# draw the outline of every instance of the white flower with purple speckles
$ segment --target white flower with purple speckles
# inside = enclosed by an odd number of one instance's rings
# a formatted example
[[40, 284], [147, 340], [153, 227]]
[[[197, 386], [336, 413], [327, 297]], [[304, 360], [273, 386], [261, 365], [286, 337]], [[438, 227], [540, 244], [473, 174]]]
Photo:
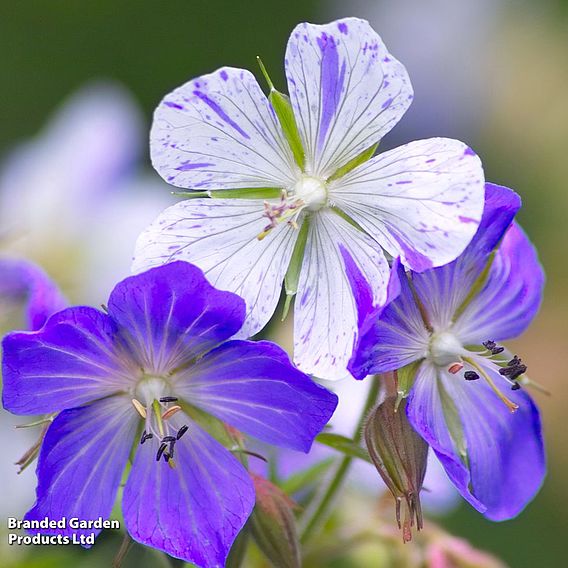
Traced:
[[390, 267], [385, 254], [400, 257], [405, 266], [420, 271], [450, 263], [464, 250], [476, 231], [483, 210], [484, 178], [479, 158], [462, 142], [439, 138], [413, 142], [373, 157], [378, 142], [398, 121], [411, 103], [413, 92], [404, 66], [392, 57], [366, 21], [350, 18], [324, 25], [300, 24], [290, 35], [285, 62], [290, 99], [272, 88], [267, 99], [250, 71], [226, 67], [189, 82], [167, 95], [156, 111], [151, 136], [151, 150], [154, 167], [169, 183], [189, 190], [192, 198], [167, 209], [138, 239], [133, 270], [138, 271], [179, 258], [200, 266], [214, 286], [240, 294], [247, 303], [246, 335], [260, 331], [275, 312], [284, 280], [289, 301], [297, 292], [295, 307], [295, 361], [302, 370], [331, 380], [346, 376], [356, 328], [356, 310], [339, 247], [346, 248], [372, 285], [375, 302], [384, 302]]

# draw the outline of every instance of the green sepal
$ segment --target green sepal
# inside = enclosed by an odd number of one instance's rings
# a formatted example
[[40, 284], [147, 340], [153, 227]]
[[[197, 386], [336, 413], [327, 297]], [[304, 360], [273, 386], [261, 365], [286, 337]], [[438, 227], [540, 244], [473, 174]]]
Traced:
[[379, 143], [376, 143], [349, 161], [341, 167], [333, 174], [327, 179], [328, 182], [336, 180], [342, 177], [360, 165], [372, 158], [376, 151], [378, 147]]
[[323, 444], [350, 457], [357, 458], [372, 463], [371, 459], [367, 451], [361, 446], [349, 438], [341, 435], [330, 433], [322, 433], [315, 438], [316, 442]]
[[189, 199], [196, 198], [203, 198], [203, 197], [231, 199], [231, 198], [240, 199], [270, 199], [279, 198], [282, 194], [282, 188], [236, 188], [238, 189], [220, 190], [194, 191], [188, 191], [172, 192], [172, 195]]
[[297, 294], [299, 279], [307, 240], [309, 225], [309, 217], [305, 217], [300, 228], [288, 268], [284, 279], [286, 296], [282, 318], [282, 322], [287, 317], [292, 298]]
[[444, 416], [448, 430], [463, 463], [469, 468], [469, 465], [466, 440], [461, 419], [455, 403], [445, 389], [439, 376], [437, 380]]
[[276, 90], [260, 57], [257, 57], [257, 61], [268, 84], [270, 91], [268, 98], [276, 114], [294, 157], [295, 161], [302, 171], [304, 171], [305, 163], [305, 154], [292, 107], [288, 96]]
[[397, 396], [395, 406], [395, 411], [398, 411], [398, 408], [402, 400], [407, 397], [413, 385], [416, 378], [417, 372], [422, 362], [419, 360], [400, 368], [397, 372]]

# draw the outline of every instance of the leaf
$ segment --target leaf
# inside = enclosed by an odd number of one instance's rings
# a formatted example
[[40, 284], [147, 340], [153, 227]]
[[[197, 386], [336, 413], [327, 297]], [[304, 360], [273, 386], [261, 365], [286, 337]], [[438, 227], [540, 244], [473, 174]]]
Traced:
[[348, 456], [356, 458], [372, 463], [371, 459], [367, 451], [352, 440], [344, 436], [330, 433], [322, 433], [316, 437], [316, 441]]

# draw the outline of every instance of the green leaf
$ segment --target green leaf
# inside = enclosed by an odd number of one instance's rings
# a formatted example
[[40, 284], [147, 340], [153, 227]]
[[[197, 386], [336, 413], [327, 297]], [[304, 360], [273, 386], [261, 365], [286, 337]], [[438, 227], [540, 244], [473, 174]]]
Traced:
[[276, 90], [260, 57], [257, 57], [258, 63], [270, 89], [269, 100], [276, 114], [295, 159], [295, 161], [303, 172], [305, 165], [305, 154], [292, 107], [288, 96]]
[[323, 433], [316, 436], [316, 441], [348, 456], [356, 458], [372, 463], [367, 451], [352, 440], [344, 436], [330, 433]]
[[329, 177], [327, 181], [333, 181], [338, 179], [342, 177], [360, 165], [372, 158], [376, 151], [378, 147], [379, 143], [376, 143], [351, 160], [341, 167], [333, 174]]
[[270, 199], [279, 198], [282, 194], [282, 188], [235, 188], [237, 189], [219, 190], [195, 191], [188, 191], [172, 192], [173, 196], [191, 199], [192, 198], [201, 198], [205, 197], [231, 199], [231, 198], [240, 199]]
[[322, 477], [330, 467], [334, 461], [332, 457], [323, 461], [319, 462], [308, 468], [293, 474], [284, 481], [280, 482], [279, 485], [285, 492], [291, 495], [305, 488], [320, 482]]
[[306, 217], [303, 221], [299, 232], [285, 277], [285, 284], [286, 298], [282, 318], [282, 322], [287, 316], [291, 301], [297, 292], [300, 274], [306, 245], [309, 226], [309, 217]]

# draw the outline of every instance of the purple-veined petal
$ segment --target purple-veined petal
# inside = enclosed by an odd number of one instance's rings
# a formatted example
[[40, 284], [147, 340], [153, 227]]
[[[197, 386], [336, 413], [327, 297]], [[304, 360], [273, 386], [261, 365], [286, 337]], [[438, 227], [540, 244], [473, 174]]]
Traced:
[[[483, 378], [470, 382], [444, 371], [437, 371], [432, 365], [423, 364], [409, 397], [407, 412], [413, 426], [435, 451], [452, 481], [465, 499], [491, 520], [504, 520], [516, 516], [536, 494], [543, 480], [546, 469], [539, 412], [530, 397], [522, 391], [510, 391], [510, 385], [493, 368], [485, 367], [492, 379], [520, 409], [512, 414]], [[461, 424], [468, 458], [469, 468], [461, 458], [457, 445], [451, 437], [447, 423], [448, 403], [444, 397], [452, 400]]]
[[429, 340], [429, 334], [415, 301], [404, 269], [397, 260], [393, 266], [389, 286], [389, 295], [386, 301], [378, 305], [366, 315], [359, 327], [357, 341], [348, 368], [356, 378], [362, 379], [369, 374], [381, 373], [398, 369], [424, 357], [427, 351]]
[[405, 68], [388, 52], [381, 39], [365, 20], [346, 18], [326, 25], [300, 24], [293, 30], [287, 47], [285, 64], [291, 100], [306, 153], [308, 173], [327, 178], [343, 165], [375, 144], [398, 122], [412, 101], [413, 91]]
[[516, 337], [526, 329], [538, 311], [542, 298], [545, 279], [543, 270], [534, 247], [519, 225], [514, 222], [505, 235], [491, 266], [486, 284], [479, 294], [472, 300], [456, 323], [456, 331], [463, 343], [480, 343], [489, 339], [499, 341]]
[[400, 256], [404, 265], [418, 272], [450, 262], [459, 256], [474, 236], [481, 219], [484, 202], [484, 176], [480, 160], [467, 146], [456, 140], [437, 138], [413, 142], [378, 155], [329, 185], [330, 198], [359, 224], [393, 257]]
[[[95, 402], [91, 405], [66, 410], [59, 414], [49, 428], [41, 448], [37, 470], [38, 478], [37, 497], [35, 505], [26, 515], [26, 520], [41, 520], [46, 517], [53, 521], [75, 518], [86, 521], [109, 517], [136, 432], [136, 425], [139, 418], [126, 396], [117, 396]], [[98, 529], [74, 529], [68, 525], [63, 529], [49, 529], [40, 532], [66, 535], [99, 533]]]
[[225, 67], [215, 72], [190, 81], [167, 95], [157, 108], [151, 132], [151, 152], [153, 165], [166, 181], [178, 187], [197, 189], [227, 189], [257, 187], [287, 187], [294, 183], [296, 169], [293, 156], [276, 117], [253, 75], [249, 71]]
[[372, 286], [373, 302], [379, 304], [385, 301], [389, 274], [388, 263], [381, 250], [372, 239], [331, 210], [325, 208], [311, 217], [294, 312], [294, 360], [301, 370], [324, 379], [335, 380], [348, 376], [347, 365], [352, 352], [357, 328], [357, 308], [346, 272], [344, 256], [347, 252], [358, 266], [365, 278]]
[[199, 268], [186, 262], [175, 261], [125, 279], [116, 286], [110, 296], [108, 305], [109, 315], [129, 332], [129, 340], [134, 355], [147, 371], [166, 372], [199, 356], [231, 337], [242, 327], [245, 311], [244, 302], [237, 295], [215, 289], [207, 280]]
[[137, 369], [130, 367], [126, 358], [117, 351], [115, 341], [118, 334], [118, 326], [109, 316], [89, 307], [74, 307], [63, 310], [52, 316], [41, 330], [34, 332], [14, 332], [7, 335], [3, 342], [3, 404], [6, 409], [17, 414], [31, 414], [50, 413], [74, 407], [124, 390], [131, 385], [136, 376]]
[[472, 287], [489, 261], [491, 253], [499, 243], [505, 234], [521, 204], [519, 196], [508, 188], [487, 183], [485, 191], [485, 205], [480, 225], [474, 237], [466, 249], [454, 262], [436, 269], [413, 274], [413, 283], [433, 327], [439, 330], [447, 329], [453, 323], [456, 311], [466, 299]]
[[295, 368], [284, 351], [276, 345], [267, 341], [255, 342], [237, 340], [228, 342], [209, 353], [189, 369], [187, 376], [181, 375], [173, 389], [192, 403], [225, 422], [268, 443], [308, 452], [316, 435], [321, 431], [332, 415], [337, 404], [337, 396], [315, 383], [306, 375]]
[[243, 298], [247, 306], [246, 322], [238, 336], [248, 338], [261, 330], [269, 320], [277, 306], [285, 274], [288, 267], [298, 232], [287, 224], [278, 225], [262, 240], [256, 239], [268, 224], [262, 202], [258, 200], [228, 199], [194, 199], [181, 202], [165, 210], [151, 226], [139, 237], [136, 248], [133, 270], [137, 272], [173, 260], [184, 260], [199, 266], [213, 285], [219, 289], [234, 292]]
[[[252, 483], [247, 472], [237, 459], [208, 434], [187, 418], [185, 422], [189, 429], [176, 443], [174, 460], [176, 464], [174, 469], [163, 461], [156, 462], [156, 446], [147, 443], [139, 447], [123, 496], [123, 512], [127, 530], [133, 539], [141, 543], [164, 551], [170, 555], [206, 568], [223, 566], [231, 545], [250, 514], [254, 505], [255, 497]], [[181, 426], [179, 414], [174, 419]]]
[[24, 259], [4, 258], [0, 260], [0, 301], [5, 300], [9, 302], [23, 302], [26, 306], [26, 324], [28, 329], [35, 330], [41, 328], [50, 315], [67, 307], [67, 301], [53, 280], [37, 265]]

